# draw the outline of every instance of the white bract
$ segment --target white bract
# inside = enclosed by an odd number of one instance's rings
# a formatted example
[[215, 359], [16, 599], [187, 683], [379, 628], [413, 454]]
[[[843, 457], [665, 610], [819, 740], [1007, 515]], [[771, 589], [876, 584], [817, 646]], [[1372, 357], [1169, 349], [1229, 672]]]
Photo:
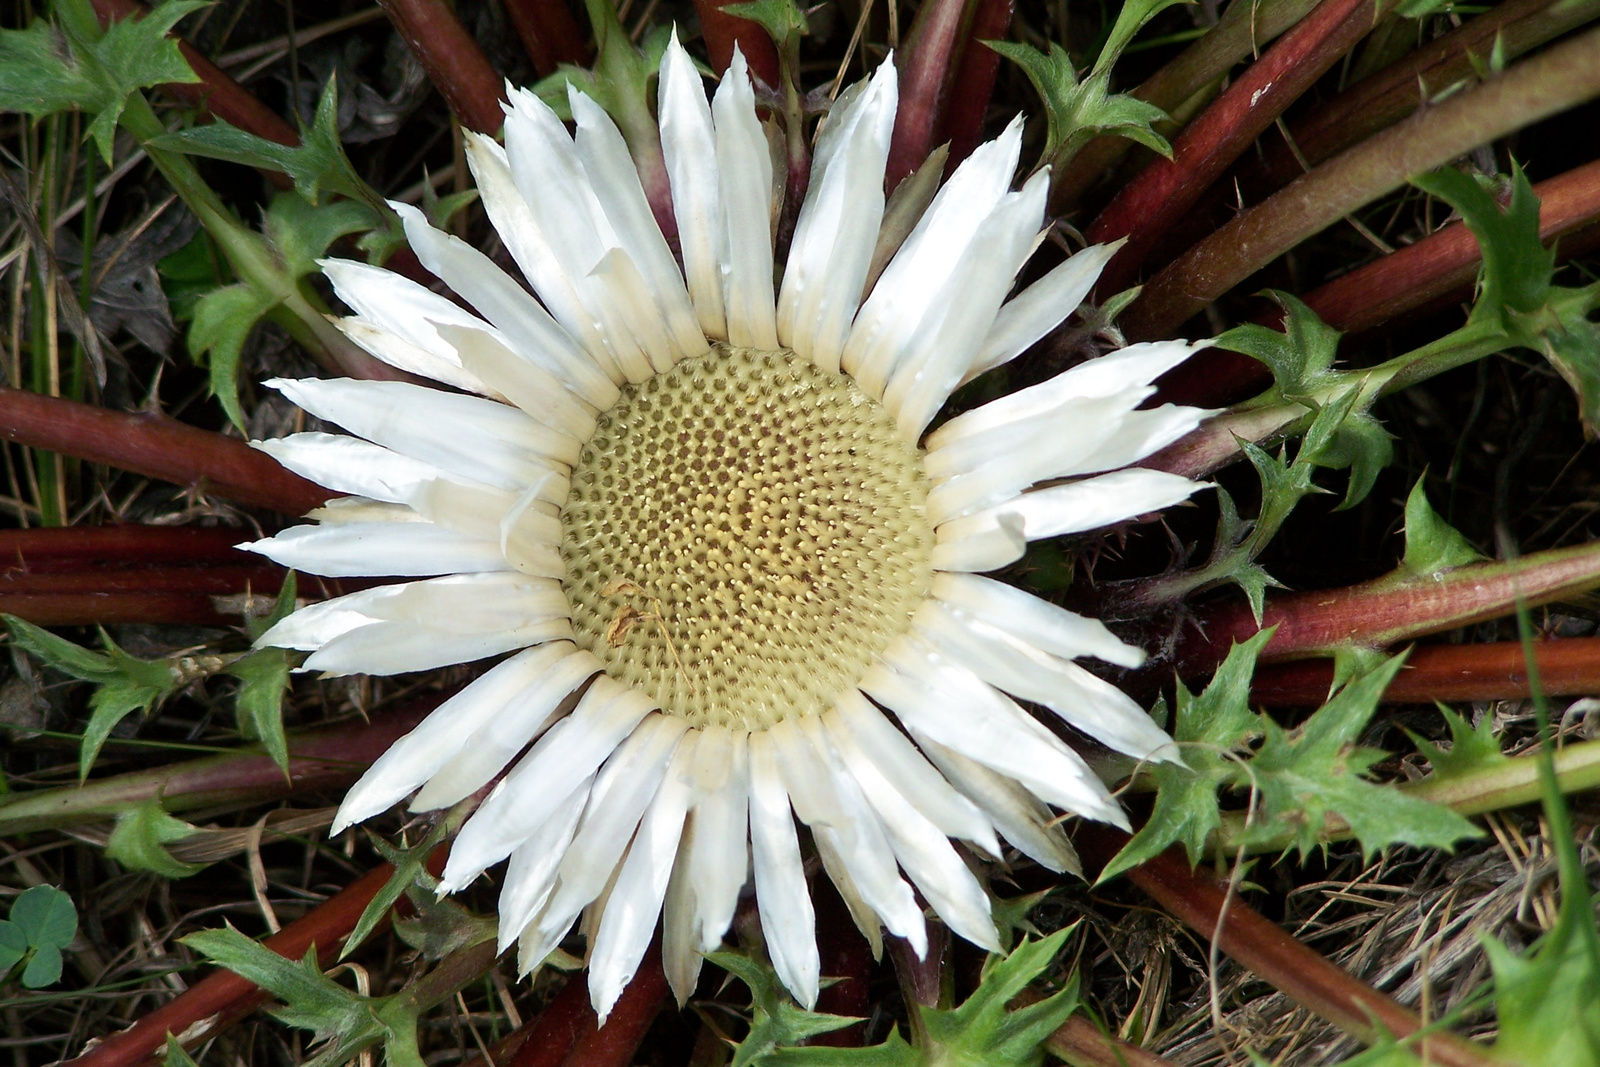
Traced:
[[1101, 781], [1020, 699], [1137, 759], [1176, 759], [1171, 741], [1130, 698], [1072, 661], [1087, 656], [1130, 667], [1143, 657], [1101, 625], [977, 573], [1016, 562], [1029, 540], [1097, 529], [1187, 499], [1198, 483], [1130, 465], [1192, 430], [1204, 412], [1170, 405], [1141, 411], [1154, 380], [1197, 348], [1181, 341], [1129, 347], [926, 429], [956, 387], [1017, 355], [1061, 322], [1085, 295], [1112, 250], [1088, 248], [1006, 301], [1044, 223], [1046, 177], [1010, 189], [1021, 149], [1018, 123], [959, 166], [872, 287], [866, 285], [885, 207], [883, 176], [897, 103], [892, 64], [843, 97], [826, 122], [780, 286], [774, 287], [772, 160], [740, 57], [708, 103], [692, 61], [674, 40], [662, 63], [658, 105], [684, 269], [660, 233], [618, 130], [595, 103], [573, 91], [574, 136], [534, 94], [512, 89], [502, 145], [468, 133], [468, 154], [486, 211], [533, 293], [482, 254], [398, 204], [412, 248], [477, 314], [386, 271], [340, 260], [324, 267], [353, 314], [341, 328], [372, 355], [453, 388], [361, 381], [276, 381], [294, 402], [354, 436], [308, 433], [258, 444], [286, 466], [342, 494], [303, 525], [245, 547], [309, 574], [409, 578], [302, 609], [269, 630], [262, 643], [310, 651], [306, 670], [387, 675], [508, 655], [384, 753], [344, 799], [335, 833], [410, 796], [413, 811], [452, 805], [497, 782], [456, 838], [441, 886], [455, 891], [505, 859], [499, 939], [533, 969], [582, 922], [594, 1005], [603, 1017], [632, 977], [662, 916], [665, 968], [680, 999], [693, 991], [702, 954], [719, 946], [750, 883], [776, 972], [802, 1004], [814, 1004], [820, 981], [804, 858], [813, 852], [874, 944], [883, 927], [925, 950], [924, 904], [964, 938], [997, 948], [987, 895], [955, 844], [997, 858], [1005, 842], [1055, 871], [1073, 865], [1060, 812], [1127, 825]]

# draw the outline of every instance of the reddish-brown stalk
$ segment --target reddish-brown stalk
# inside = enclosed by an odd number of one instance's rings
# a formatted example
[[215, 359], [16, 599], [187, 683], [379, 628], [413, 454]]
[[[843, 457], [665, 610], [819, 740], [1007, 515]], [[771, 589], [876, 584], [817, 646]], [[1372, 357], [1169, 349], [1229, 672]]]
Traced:
[[[1453, 702], [1528, 698], [1532, 695], [1521, 642], [1501, 642], [1484, 644], [1424, 646], [1414, 649], [1384, 694], [1384, 702], [1430, 704], [1436, 701]], [[1544, 693], [1554, 696], [1600, 693], [1600, 638], [1557, 638], [1533, 644]], [[1256, 672], [1252, 685], [1252, 703], [1280, 706], [1318, 706], [1326, 699], [1334, 676], [1332, 661], [1309, 660], [1264, 666]]]
[[1172, 160], [1157, 159], [1119, 192], [1086, 233], [1091, 242], [1113, 241], [1125, 236], [1130, 239], [1102, 273], [1098, 288], [1101, 293], [1116, 293], [1131, 284], [1148, 254], [1168, 229], [1188, 212], [1204, 191], [1288, 106], [1359, 41], [1393, 4], [1394, 0], [1325, 0], [1238, 77], [1174, 142]]
[[506, 1067], [628, 1067], [649, 1026], [667, 999], [668, 985], [662, 969], [659, 942], [652, 945], [602, 1027], [589, 1001], [587, 985], [581, 972], [570, 977], [566, 986], [538, 1017], [525, 1027], [527, 1034], [509, 1060]]
[[14, 571], [0, 572], [0, 611], [42, 626], [107, 625], [116, 623], [179, 624], [222, 626], [239, 623], [239, 616], [219, 612], [212, 598], [250, 593], [276, 595], [282, 583], [284, 570], [263, 561], [239, 565], [177, 566], [146, 568], [121, 568], [91, 564], [74, 573], [25, 574]]
[[837, 1047], [859, 1047], [865, 1035], [865, 1019], [872, 1013], [869, 984], [872, 961], [871, 948], [855, 926], [847, 907], [830, 880], [819, 879], [812, 884], [821, 975], [832, 983], [821, 990], [816, 1007], [817, 1012], [860, 1018], [864, 1021], [809, 1038], [808, 1044]]
[[161, 415], [135, 415], [9, 388], [0, 388], [0, 438], [94, 463], [100, 463], [220, 496], [240, 503], [300, 515], [320, 505], [334, 494], [284, 469], [276, 461], [239, 440], [196, 428]]
[[[169, 1032], [191, 1048], [245, 1016], [268, 998], [259, 987], [231, 972], [219, 969], [143, 1017], [126, 1029], [104, 1037], [78, 1057], [67, 1062], [66, 1067], [136, 1067], [153, 1062], [164, 1049]], [[331, 965], [345, 936], [352, 930], [367, 905], [393, 874], [393, 866], [383, 863], [261, 944], [288, 958], [299, 959], [314, 945], [324, 966]], [[429, 859], [428, 868], [436, 875], [442, 870], [447, 846], [440, 846]]]
[[942, 116], [933, 139], [934, 143], [947, 143], [951, 147], [947, 168], [952, 169], [968, 156], [982, 140], [985, 121], [993, 93], [1000, 57], [986, 42], [1005, 39], [1009, 33], [1013, 10], [1013, 0], [975, 0], [970, 22], [950, 86]]
[[1175, 1067], [1174, 1062], [1105, 1033], [1082, 1013], [1074, 1015], [1047, 1039], [1045, 1048], [1075, 1067]]
[[159, 796], [166, 811], [178, 813], [203, 809], [238, 808], [291, 795], [341, 789], [349, 784], [398, 739], [419, 724], [448, 694], [440, 694], [414, 700], [394, 709], [374, 714], [373, 719], [293, 732], [288, 736], [289, 760], [286, 774], [258, 745], [159, 768], [90, 780], [80, 785], [10, 793], [0, 808], [0, 833], [7, 836], [110, 819], [131, 806]]
[[1498, 77], [1422, 111], [1319, 166], [1225, 226], [1160, 271], [1124, 315], [1120, 324], [1131, 339], [1170, 336], [1192, 315], [1280, 255], [1369, 202], [1396, 189], [1409, 178], [1443, 164], [1470, 149], [1600, 95], [1600, 31], [1591, 31], [1516, 65]]
[[[1415, 1033], [1422, 1027], [1417, 1016], [1388, 996], [1361, 982], [1272, 923], [1244, 901], [1191, 868], [1180, 850], [1172, 850], [1126, 872], [1130, 880], [1169, 912], [1243, 966], [1309, 1010], [1363, 1040], [1372, 1041], [1383, 1032], [1402, 1038]], [[1436, 1033], [1417, 1042], [1424, 1061], [1442, 1067], [1487, 1067], [1492, 1062], [1484, 1051], [1469, 1042], [1448, 1033]], [[1127, 834], [1102, 824], [1084, 823], [1074, 836], [1086, 866], [1103, 867], [1129, 839]]]
[[495, 134], [503, 124], [501, 102], [504, 98], [503, 79], [494, 69], [479, 46], [444, 0], [379, 0], [388, 17], [463, 126], [478, 133]]
[[588, 57], [588, 46], [583, 33], [564, 0], [505, 0], [505, 8], [513, 23], [536, 72], [541, 78], [553, 74], [561, 64], [583, 65]]
[[1305, 658], [1348, 646], [1383, 648], [1423, 635], [1508, 615], [1521, 598], [1530, 608], [1574, 596], [1600, 585], [1600, 541], [1585, 545], [1530, 554], [1517, 560], [1457, 566], [1439, 576], [1400, 579], [1386, 578], [1345, 588], [1268, 597], [1259, 626], [1245, 601], [1234, 599], [1205, 611], [1180, 637], [1177, 658], [1183, 672], [1207, 672], [1220, 663], [1233, 643], [1244, 640], [1263, 629], [1277, 627], [1261, 654], [1264, 660]]
[[[1373, 330], [1400, 316], [1459, 295], [1468, 298], [1481, 261], [1481, 250], [1471, 232], [1459, 221], [1327, 283], [1302, 298], [1326, 324], [1350, 334]], [[1272, 383], [1265, 364], [1242, 354], [1209, 348], [1159, 380], [1158, 402], [1175, 402], [1218, 408], [1242, 399]], [[1600, 163], [1590, 163], [1532, 187], [1540, 202], [1540, 237], [1547, 242], [1565, 237], [1579, 237], [1581, 244], [1565, 240], [1557, 249], [1567, 256], [1590, 246], [1594, 238], [1580, 233], [1600, 218]], [[1282, 310], [1275, 308], [1258, 317], [1258, 321], [1279, 329]]]
[[719, 76], [728, 69], [736, 43], [746, 59], [750, 72], [771, 88], [776, 89], [780, 86], [779, 60], [776, 48], [766, 31], [757, 23], [728, 14], [722, 10], [726, 4], [737, 0], [694, 0], [694, 6], [699, 19], [712, 68]]
[[923, 162], [934, 147], [934, 132], [940, 125], [955, 52], [966, 13], [965, 0], [928, 0], [920, 9], [897, 56], [899, 99], [886, 170], [886, 188], [891, 191]]

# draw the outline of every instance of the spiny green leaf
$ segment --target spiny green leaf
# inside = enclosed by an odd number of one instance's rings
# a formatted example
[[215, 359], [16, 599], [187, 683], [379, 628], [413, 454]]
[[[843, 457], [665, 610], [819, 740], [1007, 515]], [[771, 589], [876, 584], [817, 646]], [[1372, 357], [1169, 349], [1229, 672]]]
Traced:
[[438, 883], [425, 869], [428, 857], [450, 828], [448, 821], [442, 820], [416, 846], [404, 849], [394, 847], [375, 835], [369, 835], [372, 844], [382, 857], [394, 867], [394, 873], [367, 905], [345, 942], [340, 955], [341, 960], [364, 942], [405, 891], [418, 884], [431, 889]]
[[289, 176], [297, 193], [312, 205], [318, 204], [324, 192], [355, 198], [375, 208], [376, 196], [356, 172], [343, 149], [337, 128], [338, 96], [335, 78], [330, 77], [321, 95], [311, 127], [301, 127], [301, 145], [288, 146], [248, 132], [219, 119], [208, 124], [175, 131], [153, 140], [154, 147], [276, 171]]
[[810, 1012], [796, 1005], [783, 990], [771, 968], [745, 955], [731, 952], [708, 953], [706, 959], [743, 981], [750, 990], [752, 999], [752, 1019], [750, 1031], [734, 1052], [733, 1067], [744, 1067], [767, 1062], [764, 1058], [780, 1045], [794, 1045], [811, 1036], [840, 1029], [860, 1020], [852, 1017]]
[[259, 740], [276, 765], [287, 775], [289, 755], [282, 714], [283, 695], [289, 686], [290, 672], [289, 651], [278, 648], [262, 648], [235, 661], [226, 668], [227, 673], [239, 679], [240, 685], [235, 700], [235, 717], [241, 735]]
[[1078, 1007], [1078, 985], [1076, 973], [1057, 993], [1026, 1007], [1008, 1012], [1008, 1003], [1051, 967], [1071, 931], [1071, 926], [1037, 941], [1025, 941], [1005, 957], [989, 956], [980, 985], [959, 1007], [946, 1010], [921, 1007], [919, 1013], [925, 1032], [937, 1050], [924, 1050], [926, 1062], [1019, 1067], [1043, 1063], [1045, 1041]]
[[1151, 127], [1168, 116], [1158, 107], [1128, 95], [1109, 93], [1109, 69], [1097, 69], [1079, 82], [1070, 57], [1058, 44], [1051, 42], [1047, 53], [1018, 42], [984, 41], [986, 45], [1018, 65], [1033, 84], [1044, 107], [1047, 120], [1047, 139], [1043, 157], [1057, 167], [1070, 160], [1084, 144], [1103, 133], [1112, 133], [1137, 142], [1168, 158], [1172, 147]]
[[797, 37], [808, 35], [810, 31], [804, 11], [792, 0], [750, 0], [752, 1], [722, 5], [721, 10], [736, 17], [754, 22], [763, 27], [781, 51], [791, 45]]
[[497, 920], [475, 914], [451, 897], [437, 897], [431, 888], [422, 888], [422, 883], [435, 881], [424, 873], [424, 877], [404, 890], [416, 917], [409, 919], [396, 918], [394, 929], [400, 940], [429, 960], [439, 960], [454, 952], [495, 938], [498, 931]]
[[71, 19], [56, 26], [39, 20], [22, 30], [0, 30], [0, 111], [24, 112], [36, 118], [73, 108], [94, 116], [86, 132], [95, 142], [103, 159], [110, 164], [116, 126], [131, 92], [163, 83], [192, 83], [200, 80], [179, 51], [178, 42], [166, 35], [180, 18], [206, 5], [202, 0], [167, 0], [141, 18], [121, 18], [100, 34], [97, 25], [78, 25]]
[[1484, 559], [1483, 555], [1473, 548], [1463, 535], [1449, 525], [1433, 510], [1426, 495], [1425, 478], [1419, 478], [1408, 497], [1405, 510], [1403, 570], [1418, 577], [1438, 578], [1447, 570]]
[[1494, 733], [1492, 716], [1486, 715], [1476, 729], [1470, 726], [1463, 717], [1444, 704], [1436, 704], [1449, 727], [1452, 743], [1448, 749], [1434, 744], [1407, 730], [1418, 750], [1429, 761], [1434, 778], [1443, 780], [1472, 774], [1497, 764], [1509, 763], [1511, 759], [1503, 754], [1498, 738]]
[[1594, 966], [1596, 931], [1588, 894], [1566, 887], [1557, 924], [1526, 958], [1518, 957], [1495, 938], [1485, 937], [1482, 941], [1493, 972], [1499, 1032], [1494, 1048], [1497, 1058], [1534, 1067], [1597, 1067], [1600, 1063], [1600, 1000], [1594, 993], [1600, 986], [1600, 974]]
[[1172, 733], [1184, 762], [1155, 763], [1148, 770], [1159, 788], [1150, 819], [1099, 874], [1102, 882], [1158, 855], [1175, 843], [1182, 843], [1193, 865], [1205, 855], [1207, 839], [1221, 825], [1217, 790], [1237, 777], [1239, 764], [1249, 742], [1262, 733], [1261, 716], [1249, 708], [1249, 692], [1256, 660], [1274, 631], [1268, 629], [1233, 647], [1205, 690], [1197, 697], [1177, 680], [1175, 713]]
[[1218, 347], [1241, 353], [1266, 364], [1272, 372], [1281, 395], [1286, 399], [1307, 399], [1326, 381], [1336, 356], [1340, 333], [1324, 323], [1309, 306], [1291, 294], [1274, 290], [1267, 293], [1284, 311], [1284, 333], [1256, 324], [1240, 325], [1217, 336], [1215, 343]]
[[1192, 3], [1194, 0], [1125, 0], [1094, 64], [1095, 73], [1109, 71], [1136, 34], [1152, 19], [1167, 8], [1184, 3]]
[[275, 197], [266, 212], [263, 228], [291, 278], [297, 280], [319, 270], [317, 260], [322, 258], [335, 240], [347, 235], [373, 229], [383, 222], [366, 202], [349, 199], [316, 205], [293, 193], [283, 193]]
[[260, 318], [278, 302], [272, 296], [260, 293], [246, 282], [214, 290], [196, 305], [187, 341], [191, 356], [196, 362], [209, 364], [209, 388], [222, 404], [230, 420], [241, 430], [244, 426], [244, 417], [238, 398], [237, 379], [243, 346]]
[[198, 832], [197, 828], [168, 814], [157, 798], [150, 798], [119, 813], [106, 847], [107, 855], [129, 869], [148, 870], [170, 879], [184, 878], [198, 872], [202, 867], [178, 861], [164, 846], [186, 839]]
[[13, 642], [51, 667], [85, 681], [102, 681], [116, 677], [116, 670], [108, 656], [87, 649], [15, 616], [3, 615]]
[[1263, 716], [1264, 738], [1249, 766], [1249, 778], [1260, 796], [1260, 809], [1245, 836], [1246, 843], [1275, 840], [1286, 828], [1292, 829], [1295, 846], [1304, 856], [1319, 844], [1328, 816], [1336, 814], [1345, 821], [1367, 855], [1394, 842], [1449, 849], [1461, 838], [1481, 836], [1481, 830], [1450, 809], [1366, 780], [1364, 774], [1384, 753], [1355, 744], [1405, 657], [1397, 656], [1346, 683], [1328, 702], [1297, 729], [1287, 731]]

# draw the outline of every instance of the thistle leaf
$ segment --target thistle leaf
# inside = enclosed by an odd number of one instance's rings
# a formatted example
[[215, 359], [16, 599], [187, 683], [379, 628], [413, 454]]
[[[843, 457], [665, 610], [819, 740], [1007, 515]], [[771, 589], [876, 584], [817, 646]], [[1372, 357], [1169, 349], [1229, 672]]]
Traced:
[[198, 872], [202, 867], [176, 860], [165, 846], [185, 839], [198, 832], [197, 828], [168, 814], [157, 798], [150, 798], [119, 813], [106, 847], [107, 855], [129, 869], [151, 871], [170, 879], [184, 878]]

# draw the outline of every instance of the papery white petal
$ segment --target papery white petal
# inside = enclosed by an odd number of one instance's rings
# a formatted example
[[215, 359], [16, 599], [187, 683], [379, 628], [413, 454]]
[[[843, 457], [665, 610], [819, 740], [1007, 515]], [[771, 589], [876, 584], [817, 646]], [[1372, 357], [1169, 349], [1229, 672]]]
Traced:
[[554, 885], [560, 861], [571, 842], [594, 779], [584, 780], [521, 845], [512, 852], [503, 880], [497, 907], [499, 920], [497, 950], [502, 953], [514, 943], [547, 901]]
[[980, 572], [993, 570], [1021, 559], [1027, 547], [1023, 519], [1000, 506], [969, 516], [949, 520], [938, 526], [935, 532], [935, 545], [931, 554], [931, 565], [938, 570], [957, 572]]
[[334, 324], [347, 338], [365, 351], [392, 367], [450, 386], [481, 395], [490, 395], [493, 391], [486, 383], [451, 359], [445, 359], [385, 328], [358, 316], [347, 316], [333, 320]]
[[498, 545], [423, 521], [419, 522], [363, 522], [324, 526], [305, 525], [289, 528], [272, 537], [235, 546], [241, 549], [256, 552], [286, 567], [311, 574], [332, 577], [377, 576], [419, 576], [511, 570]]
[[[590, 653], [560, 643], [566, 654], [556, 659], [533, 660], [505, 678], [505, 687], [497, 692], [501, 700], [501, 709], [481, 724], [461, 723], [463, 743], [447, 761], [441, 763], [409, 805], [412, 811], [435, 810], [456, 804], [492, 781], [529, 743], [538, 737], [570, 707], [574, 695], [590, 677], [604, 670], [604, 665]], [[507, 667], [502, 663], [487, 678]], [[522, 656], [506, 661], [516, 665]]]
[[996, 772], [921, 733], [913, 731], [919, 745], [945, 776], [985, 812], [1008, 842], [1049, 870], [1082, 874], [1076, 853], [1054, 814], [1019, 782]]
[[304, 409], [373, 442], [469, 478], [505, 488], [522, 487], [556, 465], [576, 462], [581, 446], [573, 439], [542, 426], [514, 407], [477, 397], [446, 393], [407, 383], [342, 379], [272, 379], [266, 382]]
[[719, 204], [725, 237], [723, 269], [724, 301], [730, 344], [770, 351], [778, 348], [773, 290], [773, 254], [771, 233], [772, 165], [767, 140], [754, 111], [754, 97], [745, 59], [736, 45], [732, 61], [716, 92], [712, 103], [716, 140], [716, 161], [720, 179]]
[[982, 225], [942, 288], [935, 303], [902, 348], [883, 393], [884, 406], [894, 415], [902, 438], [911, 443], [917, 439], [960, 382], [992, 324], [1015, 275], [1030, 253], [1043, 216], [1048, 187], [1048, 171], [1039, 171], [1019, 192], [1006, 196]]
[[872, 257], [885, 203], [883, 179], [897, 104], [896, 72], [891, 58], [882, 63], [866, 89], [849, 102], [836, 102], [821, 133], [810, 182], [786, 262], [777, 315], [778, 336], [782, 343], [826, 372], [836, 372]]
[[479, 660], [545, 641], [573, 639], [569, 618], [563, 616], [537, 619], [511, 629], [473, 632], [442, 631], [423, 623], [383, 621], [344, 634], [327, 642], [304, 661], [298, 670], [336, 677], [357, 673], [381, 676], [422, 671]]
[[271, 456], [289, 470], [333, 491], [382, 501], [402, 503], [419, 485], [444, 474], [439, 467], [354, 437], [316, 432], [303, 432], [281, 438], [252, 441], [251, 446]]
[[1067, 475], [1093, 474], [1113, 470], [1133, 464], [1176, 442], [1198, 427], [1201, 421], [1215, 412], [1168, 403], [1150, 410], [1136, 410], [1128, 413], [1117, 433], [1109, 436], [1098, 449], [1081, 459], [1062, 474]]
[[642, 819], [604, 909], [589, 961], [590, 1000], [602, 1024], [636, 971], [653, 935], [676, 856], [691, 796], [689, 764], [693, 761], [696, 735], [690, 733], [678, 747], [660, 787]]
[[575, 146], [605, 215], [648, 288], [651, 300], [671, 337], [671, 344], [684, 355], [698, 355], [708, 350], [705, 336], [699, 329], [686, 287], [646, 198], [639, 176], [622, 136], [604, 110], [569, 82], [569, 100], [576, 125]]
[[1117, 665], [1131, 668], [1141, 666], [1146, 658], [1143, 650], [1122, 642], [1099, 620], [1075, 614], [1013, 586], [981, 576], [948, 573], [935, 575], [930, 592], [933, 597], [1042, 650], [1069, 659], [1084, 656], [1092, 656]]
[[768, 729], [795, 812], [812, 829], [813, 835], [827, 839], [838, 854], [862, 898], [892, 932], [908, 940], [919, 959], [925, 955], [927, 946], [926, 923], [909, 885], [900, 877], [893, 852], [878, 819], [819, 732], [814, 738], [803, 723], [812, 721], [809, 715], [799, 722], [785, 719]]
[[494, 721], [528, 686], [564, 660], [585, 656], [570, 643], [559, 642], [526, 650], [496, 666], [437, 707], [413, 730], [390, 745], [347, 793], [335, 817], [330, 833], [336, 834], [351, 825], [388, 809], [423, 783], [461, 751], [475, 731]]
[[963, 376], [962, 384], [1018, 356], [1047, 334], [1074, 312], [1093, 286], [1103, 268], [1123, 245], [1124, 240], [1088, 247], [1070, 257], [1002, 306], [978, 353]]
[[[460, 239], [432, 227], [417, 208], [397, 202], [392, 205], [403, 220], [410, 245], [427, 268], [440, 276], [452, 289], [476, 308], [505, 339], [507, 347], [539, 366], [579, 398], [597, 407], [609, 406], [618, 396], [615, 385], [582, 347], [530, 294], [482, 253]], [[447, 319], [429, 311], [418, 314], [429, 322], [459, 327], [471, 325], [470, 318], [451, 304], [454, 316]]]
[[814, 747], [830, 744], [877, 815], [898, 861], [937, 914], [960, 936], [993, 952], [1001, 949], [990, 913], [989, 899], [979, 883], [952, 848], [946, 835], [888, 780], [872, 757], [857, 745], [848, 733], [828, 729], [826, 741], [819, 741], [813, 734], [823, 726], [816, 717], [807, 717], [803, 729], [809, 724]]
[[976, 807], [949, 784], [879, 710], [853, 688], [841, 695], [835, 707], [821, 717], [840, 754], [853, 747], [869, 753], [876, 768], [901, 794], [915, 801], [920, 811], [947, 835], [971, 842], [993, 855], [999, 855], [993, 829]]
[[1126, 469], [1066, 484], [1028, 492], [1002, 506], [1004, 513], [1021, 517], [1024, 536], [1030, 541], [1095, 529], [1164, 509], [1181, 502], [1206, 485], [1169, 472], [1141, 469]]
[[914, 616], [913, 631], [928, 638], [947, 657], [990, 683], [1019, 697], [1045, 705], [1070, 724], [1112, 748], [1139, 759], [1174, 760], [1178, 755], [1171, 739], [1140, 706], [1120, 690], [1073, 663], [1051, 655], [1025, 640], [967, 614], [962, 610], [932, 600], [923, 604]]
[[1014, 120], [1000, 138], [980, 146], [955, 170], [886, 268], [858, 313], [842, 356], [842, 366], [869, 396], [880, 397], [900, 353], [919, 327], [978, 230], [1007, 191], [1021, 153], [1021, 119]]
[[[393, 337], [399, 346], [359, 328], [346, 334], [372, 354], [394, 365], [454, 386], [473, 382], [472, 376], [464, 372], [453, 349], [439, 337], [432, 324], [438, 321], [466, 328], [487, 329], [489, 325], [446, 298], [405, 277], [388, 270], [359, 261], [327, 258], [317, 261], [341, 300], [352, 308], [371, 327]], [[474, 391], [483, 391], [480, 383], [466, 385]]]
[[663, 152], [668, 173], [688, 289], [701, 327], [708, 338], [727, 339], [721, 268], [726, 256], [726, 233], [721, 223], [716, 156], [716, 137], [709, 105], [695, 64], [679, 44], [675, 27], [660, 67], [658, 108]]
[[820, 985], [820, 961], [815, 941], [813, 908], [806, 882], [787, 792], [769, 731], [750, 735], [750, 798], [749, 811], [753, 873], [763, 932], [775, 972], [796, 1000], [808, 1010], [814, 1008]]
[[447, 892], [461, 888], [490, 865], [504, 858], [535, 831], [568, 795], [603, 762], [654, 707], [644, 694], [620, 686], [602, 675], [593, 683], [573, 713], [550, 730], [506, 776], [462, 828], [455, 841], [440, 887]]

